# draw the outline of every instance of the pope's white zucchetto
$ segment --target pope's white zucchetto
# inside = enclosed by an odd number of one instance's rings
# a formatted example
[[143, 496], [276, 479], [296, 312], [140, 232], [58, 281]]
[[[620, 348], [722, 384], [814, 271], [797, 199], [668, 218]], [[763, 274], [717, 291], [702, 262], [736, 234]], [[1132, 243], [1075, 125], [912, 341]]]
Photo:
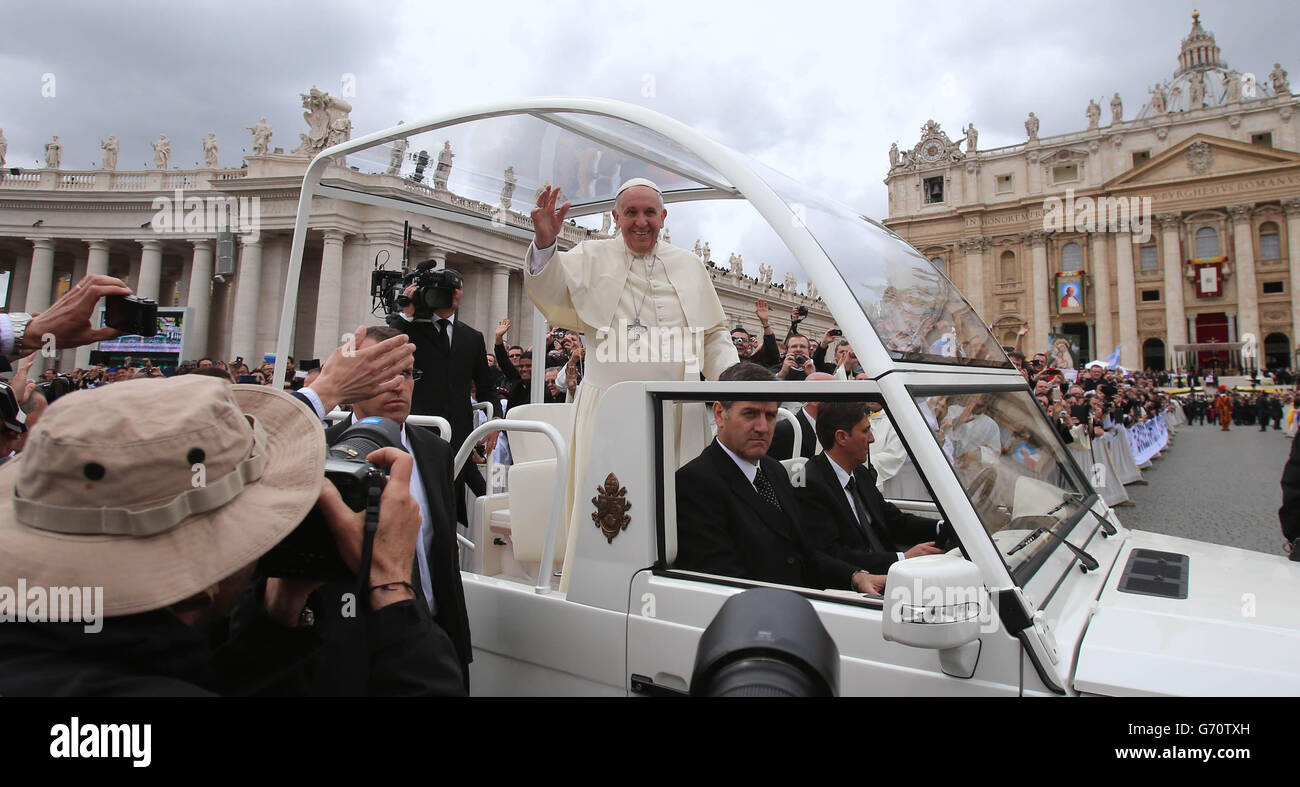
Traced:
[[643, 186], [650, 188], [662, 196], [661, 189], [652, 181], [648, 179], [639, 177], [625, 181], [619, 188], [616, 193], [616, 197], [631, 187]]

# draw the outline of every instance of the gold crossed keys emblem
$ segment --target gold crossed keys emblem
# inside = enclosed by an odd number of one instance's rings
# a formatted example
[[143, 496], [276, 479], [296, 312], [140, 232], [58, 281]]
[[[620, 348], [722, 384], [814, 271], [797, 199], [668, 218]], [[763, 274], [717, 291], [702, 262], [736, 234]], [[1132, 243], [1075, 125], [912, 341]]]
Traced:
[[620, 531], [625, 530], [630, 522], [630, 516], [625, 515], [632, 505], [626, 501], [627, 487], [621, 487], [616, 476], [611, 473], [606, 476], [603, 486], [597, 487], [597, 496], [591, 500], [597, 510], [590, 515], [607, 539], [610, 544]]

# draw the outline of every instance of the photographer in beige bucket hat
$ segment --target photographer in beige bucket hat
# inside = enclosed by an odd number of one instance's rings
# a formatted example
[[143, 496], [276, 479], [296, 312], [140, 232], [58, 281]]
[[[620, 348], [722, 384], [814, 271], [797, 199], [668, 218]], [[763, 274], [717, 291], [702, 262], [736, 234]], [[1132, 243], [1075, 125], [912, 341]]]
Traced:
[[[321, 642], [305, 609], [317, 582], [254, 578], [257, 559], [294, 529], [314, 505], [319, 505], [343, 559], [356, 571], [361, 550], [362, 522], [323, 479], [325, 441], [312, 398], [195, 375], [164, 380], [142, 379], [64, 396], [51, 405], [21, 455], [0, 468], [0, 695], [106, 695], [297, 694], [308, 680]], [[369, 598], [364, 599], [373, 694], [464, 694], [457, 654], [447, 636], [419, 608], [408, 582], [421, 515], [409, 492], [411, 458], [390, 447], [370, 454], [370, 461], [389, 470], [371, 560]], [[367, 394], [412, 363], [408, 343], [399, 338], [327, 362], [314, 398], [326, 407]], [[361, 386], [356, 379], [383, 380]]]

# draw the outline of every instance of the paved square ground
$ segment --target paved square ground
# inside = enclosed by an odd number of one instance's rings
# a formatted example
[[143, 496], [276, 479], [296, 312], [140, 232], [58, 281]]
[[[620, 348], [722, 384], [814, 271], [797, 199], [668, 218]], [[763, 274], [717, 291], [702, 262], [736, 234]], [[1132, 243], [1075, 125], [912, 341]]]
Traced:
[[1136, 506], [1115, 509], [1122, 523], [1129, 528], [1173, 535], [1280, 555], [1283, 543], [1277, 512], [1281, 504], [1280, 478], [1292, 444], [1281, 431], [1260, 432], [1258, 426], [1233, 426], [1225, 433], [1216, 425], [1179, 426], [1174, 443], [1166, 450], [1164, 458], [1154, 461], [1152, 469], [1142, 471], [1149, 485], [1127, 485], [1126, 490]]

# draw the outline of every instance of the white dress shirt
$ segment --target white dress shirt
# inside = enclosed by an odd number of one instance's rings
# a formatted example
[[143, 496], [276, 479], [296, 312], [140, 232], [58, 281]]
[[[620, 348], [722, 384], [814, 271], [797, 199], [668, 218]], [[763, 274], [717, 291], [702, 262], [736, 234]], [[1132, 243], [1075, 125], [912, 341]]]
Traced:
[[[846, 487], [852, 477], [851, 473], [841, 467], [833, 457], [827, 454], [827, 459], [838, 480], [838, 485], [848, 501], [850, 508], [855, 514], [863, 527], [868, 527], [869, 513], [859, 510], [852, 496]], [[897, 559], [902, 560], [906, 558], [903, 552], [896, 552]]]
[[[448, 324], [444, 330], [444, 334], [447, 340], [449, 348], [452, 342], [452, 336], [454, 332], [454, 326], [456, 315], [454, 311], [450, 316], [443, 318], [435, 315], [432, 323], [436, 326], [439, 320], [446, 319]], [[404, 312], [397, 312], [401, 317], [408, 322], [413, 322], [414, 318]]]
[[[404, 424], [401, 424], [401, 437], [403, 446], [413, 461], [409, 490], [419, 507], [421, 518], [421, 524], [417, 544], [416, 557], [421, 586], [428, 602], [430, 613], [436, 615], [436, 607], [432, 590], [431, 571], [428, 560], [432, 543], [433, 533], [427, 496], [414, 452], [410, 444]], [[350, 416], [350, 423], [355, 424], [357, 420], [355, 413]]]
[[720, 440], [717, 440], [718, 444], [736, 464], [751, 485], [754, 485], [755, 478], [759, 467], [758, 463], [744, 459], [735, 453]]

